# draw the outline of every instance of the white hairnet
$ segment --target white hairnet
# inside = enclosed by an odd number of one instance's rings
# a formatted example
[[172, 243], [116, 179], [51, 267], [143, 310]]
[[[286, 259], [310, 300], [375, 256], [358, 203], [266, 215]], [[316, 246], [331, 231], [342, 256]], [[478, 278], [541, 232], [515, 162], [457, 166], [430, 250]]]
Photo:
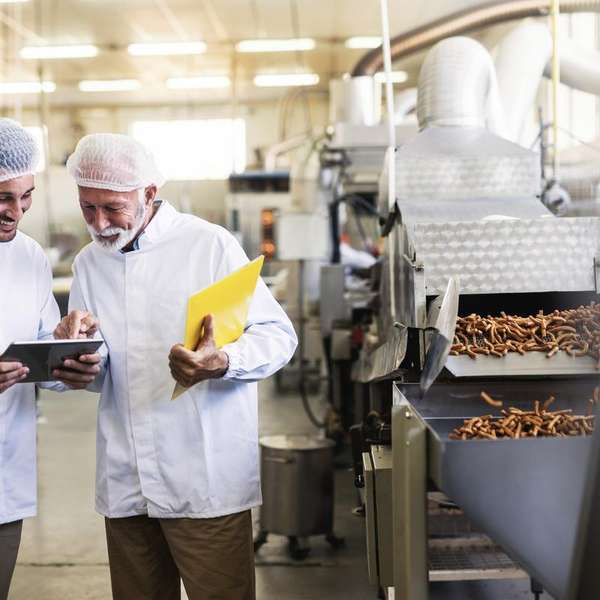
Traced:
[[79, 186], [124, 192], [147, 187], [151, 185], [162, 186], [165, 181], [157, 167], [153, 155], [138, 141], [126, 135], [106, 133], [87, 135], [79, 141], [74, 152], [69, 158], [66, 165], [68, 171]]
[[11, 119], [5, 118], [0, 118], [0, 182], [2, 182], [26, 175], [34, 174], [36, 168], [40, 157], [39, 151], [31, 134], [17, 122]]

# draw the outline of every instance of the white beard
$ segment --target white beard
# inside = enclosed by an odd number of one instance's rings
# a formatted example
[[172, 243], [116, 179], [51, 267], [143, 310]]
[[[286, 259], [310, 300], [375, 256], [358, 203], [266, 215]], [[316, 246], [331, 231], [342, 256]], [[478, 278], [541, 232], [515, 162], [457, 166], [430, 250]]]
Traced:
[[[134, 223], [130, 229], [115, 227], [108, 227], [99, 232], [95, 230], [92, 226], [86, 225], [89, 232], [93, 240], [102, 248], [110, 252], [117, 252], [126, 246], [135, 238], [143, 224], [146, 214], [146, 209], [144, 201], [144, 190], [140, 190], [140, 195], [138, 199], [139, 204]], [[118, 236], [113, 242], [106, 239], [116, 235]]]

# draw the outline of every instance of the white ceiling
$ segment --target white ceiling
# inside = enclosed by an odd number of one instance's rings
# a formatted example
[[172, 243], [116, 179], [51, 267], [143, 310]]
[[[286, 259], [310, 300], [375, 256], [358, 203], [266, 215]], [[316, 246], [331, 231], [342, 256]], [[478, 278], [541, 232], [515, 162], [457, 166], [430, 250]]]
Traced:
[[[326, 90], [329, 79], [350, 71], [366, 50], [347, 49], [343, 42], [347, 37], [381, 35], [380, 0], [30, 0], [20, 4], [0, 4], [0, 81], [32, 81], [39, 77], [56, 82], [58, 91], [48, 96], [50, 105], [76, 106], [130, 104], [210, 103], [231, 102], [233, 96], [240, 103], [282, 96], [286, 89], [258, 89], [252, 85], [253, 75], [263, 72], [313, 71], [319, 74], [321, 81], [317, 89]], [[459, 10], [481, 4], [488, 0], [388, 0], [391, 36], [402, 33]], [[126, 52], [127, 45], [133, 42], [188, 41], [203, 40], [208, 44], [207, 53], [196, 56], [155, 57], [132, 57]], [[305, 52], [242, 54], [234, 52], [235, 43], [241, 39], [311, 37], [317, 40], [316, 49]], [[100, 47], [99, 56], [92, 58], [37, 61], [20, 59], [19, 50], [26, 45], [66, 45], [70, 44], [94, 44]], [[228, 74], [234, 85], [225, 90], [175, 91], [165, 89], [166, 78]], [[76, 84], [82, 79], [139, 79], [143, 84], [139, 91], [118, 93], [80, 93]], [[416, 55], [396, 66], [408, 71], [409, 79], [403, 87], [414, 86], [422, 55]], [[25, 106], [38, 104], [37, 96], [12, 97], [0, 94], [0, 108], [20, 102]]]
[[[326, 87], [329, 77], [349, 71], [365, 51], [345, 49], [342, 41], [353, 35], [380, 35], [379, 0], [32, 0], [28, 3], [0, 5], [1, 36], [0, 59], [0, 80], [8, 81], [36, 79], [38, 66], [36, 62], [19, 59], [18, 51], [24, 45], [93, 43], [101, 47], [101, 52], [96, 58], [43, 61], [43, 77], [57, 82], [58, 90], [51, 97], [51, 102], [90, 103], [92, 94], [79, 94], [76, 85], [80, 79], [110, 79], [137, 78], [143, 81], [144, 89], [131, 95], [138, 101], [164, 96], [163, 83], [169, 77], [227, 73], [235, 79], [235, 88], [241, 97], [263, 95], [268, 92], [254, 89], [250, 82], [255, 73], [267, 71], [288, 72], [299, 70], [316, 71], [321, 77], [321, 87]], [[299, 53], [238, 54], [233, 51], [234, 44], [241, 39], [264, 37], [316, 37], [316, 50]], [[125, 50], [131, 42], [193, 40], [202, 39], [208, 43], [208, 53], [199, 56], [167, 57], [130, 57]], [[392, 34], [406, 28], [408, 22], [401, 9], [402, 2], [394, 1], [390, 9]], [[111, 101], [122, 96], [94, 94], [94, 101]], [[215, 91], [193, 93], [213, 99]], [[228, 96], [230, 92], [217, 92], [216, 97]], [[168, 92], [172, 97], [190, 92]]]

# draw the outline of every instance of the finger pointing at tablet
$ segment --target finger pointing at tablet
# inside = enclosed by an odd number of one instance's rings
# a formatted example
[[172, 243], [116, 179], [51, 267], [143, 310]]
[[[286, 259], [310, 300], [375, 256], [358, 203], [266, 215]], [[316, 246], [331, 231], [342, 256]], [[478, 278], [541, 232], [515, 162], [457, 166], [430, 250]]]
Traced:
[[86, 311], [74, 310], [64, 317], [55, 329], [54, 334], [54, 339], [81, 339], [92, 338], [98, 330], [98, 321], [94, 315]]

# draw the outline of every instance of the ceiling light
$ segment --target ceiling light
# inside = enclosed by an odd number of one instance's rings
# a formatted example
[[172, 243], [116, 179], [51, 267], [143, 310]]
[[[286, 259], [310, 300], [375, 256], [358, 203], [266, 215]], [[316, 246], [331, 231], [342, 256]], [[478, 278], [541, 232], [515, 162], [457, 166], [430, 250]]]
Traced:
[[201, 76], [199, 77], [189, 77], [171, 78], [167, 80], [166, 85], [168, 89], [196, 89], [219, 88], [225, 88], [230, 86], [231, 82], [229, 77], [225, 76]]
[[314, 73], [299, 73], [297, 74], [259, 74], [254, 77], [254, 84], [259, 87], [271, 87], [294, 86], [307, 86], [319, 84], [319, 76]]
[[206, 42], [198, 41], [196, 42], [178, 42], [156, 43], [138, 43], [130, 44], [127, 49], [129, 54], [135, 56], [159, 56], [203, 54], [207, 49]]
[[37, 82], [0, 82], [0, 94], [34, 94], [43, 92], [48, 93], [53, 93], [56, 89], [56, 84], [51, 81]]
[[128, 79], [122, 80], [84, 80], [79, 82], [79, 89], [83, 92], [106, 92], [131, 91], [139, 89], [142, 85], [138, 80]]
[[[390, 74], [390, 79], [392, 83], [403, 83], [407, 81], [408, 77], [407, 73], [404, 71], [392, 71]], [[386, 77], [384, 72], [377, 72], [374, 77], [377, 82], [381, 83], [385, 83]]]
[[373, 49], [381, 46], [382, 42], [382, 38], [375, 36], [357, 36], [346, 39], [345, 44], [346, 47], [352, 49]]
[[19, 3], [24, 3], [30, 1], [28, 0], [0, 0], [0, 4]]
[[22, 48], [20, 52], [21, 57], [25, 59], [50, 59], [73, 58], [82, 58], [93, 57], [98, 54], [98, 48], [93, 45], [70, 45], [68, 46], [31, 46]]
[[316, 44], [314, 39], [308, 38], [298, 38], [296, 39], [266, 39], [244, 40], [237, 43], [235, 48], [239, 52], [249, 53], [256, 52], [279, 52], [294, 51], [311, 50], [315, 48]]

